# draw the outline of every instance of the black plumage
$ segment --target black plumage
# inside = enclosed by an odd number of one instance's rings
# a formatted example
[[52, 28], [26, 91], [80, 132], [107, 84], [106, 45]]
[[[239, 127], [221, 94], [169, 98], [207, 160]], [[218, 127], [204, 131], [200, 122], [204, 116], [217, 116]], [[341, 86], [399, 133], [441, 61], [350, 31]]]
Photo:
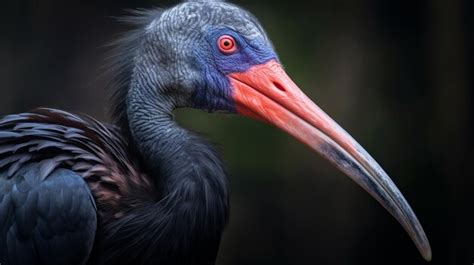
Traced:
[[89, 188], [82, 178], [73, 171], [65, 169], [54, 169], [46, 179], [40, 179], [41, 164], [32, 162], [26, 164], [10, 176], [0, 175], [0, 256], [3, 264], [83, 264], [87, 259], [92, 247], [96, 230], [97, 217], [95, 203]]
[[[147, 175], [139, 162], [130, 157], [133, 152], [117, 127], [101, 123], [89, 117], [83, 117], [52, 109], [38, 109], [32, 112], [9, 116], [0, 120], [0, 189], [0, 211], [2, 215], [0, 227], [0, 258], [4, 264], [83, 264], [89, 255], [88, 251], [95, 245], [88, 264], [154, 264], [158, 261], [164, 264], [210, 264], [215, 259], [222, 230], [227, 220], [227, 198], [224, 175], [220, 161], [212, 150], [197, 139], [188, 139], [189, 152], [193, 153], [193, 167], [180, 166], [178, 162], [169, 161], [166, 167], [181, 168], [174, 172], [174, 178], [184, 181], [170, 191], [163, 191], [159, 178], [153, 178]], [[18, 254], [30, 252], [30, 256]], [[69, 254], [63, 258], [57, 254]], [[96, 213], [98, 217], [96, 233]], [[91, 244], [96, 234], [95, 243]]]

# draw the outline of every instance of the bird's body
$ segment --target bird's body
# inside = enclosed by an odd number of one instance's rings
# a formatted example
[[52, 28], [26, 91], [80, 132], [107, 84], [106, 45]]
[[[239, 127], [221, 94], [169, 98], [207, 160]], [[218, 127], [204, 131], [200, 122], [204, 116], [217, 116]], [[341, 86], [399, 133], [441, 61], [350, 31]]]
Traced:
[[229, 198], [226, 175], [222, 162], [212, 147], [196, 135], [177, 125], [173, 119], [173, 109], [186, 107], [239, 114], [266, 121], [282, 129], [324, 156], [369, 192], [393, 214], [409, 233], [426, 259], [431, 257], [428, 241], [416, 217], [400, 192], [382, 169], [362, 147], [300, 91], [284, 71], [264, 30], [251, 14], [234, 5], [216, 0], [191, 0], [168, 9], [147, 11], [126, 20], [134, 23], [138, 28], [121, 40], [111, 65], [112, 85], [114, 92], [114, 125], [105, 124], [88, 117], [51, 109], [41, 109], [0, 119], [0, 265], [158, 264], [163, 265], [215, 265], [221, 237], [229, 216]]
[[[90, 264], [195, 264], [210, 264], [215, 260], [220, 239], [228, 214], [228, 197], [226, 180], [221, 161], [210, 147], [195, 136], [183, 130], [177, 139], [161, 139], [170, 142], [162, 145], [162, 150], [154, 151], [161, 154], [156, 167], [132, 156], [135, 152], [117, 127], [101, 123], [93, 119], [51, 109], [39, 109], [34, 112], [8, 116], [0, 121], [0, 149], [2, 162], [0, 166], [1, 200], [0, 212], [7, 214], [1, 220], [10, 224], [3, 223], [0, 241], [3, 257], [12, 257], [4, 262], [8, 264], [57, 264], [52, 262], [43, 263], [40, 253], [32, 251], [30, 255], [20, 254], [25, 249], [17, 247], [24, 243], [32, 248], [65, 247], [72, 243], [76, 251], [72, 252], [69, 262], [60, 264], [81, 264], [94, 244]], [[55, 222], [72, 222], [56, 229]], [[84, 237], [76, 241], [75, 234]], [[183, 161], [174, 166], [175, 161]]]

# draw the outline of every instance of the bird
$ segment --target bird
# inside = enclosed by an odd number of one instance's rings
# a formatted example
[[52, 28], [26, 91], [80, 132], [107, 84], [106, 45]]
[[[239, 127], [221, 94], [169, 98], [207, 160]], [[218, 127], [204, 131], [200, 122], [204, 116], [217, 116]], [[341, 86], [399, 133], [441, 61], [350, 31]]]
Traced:
[[37, 265], [128, 264], [203, 265], [215, 264], [222, 235], [229, 218], [229, 187], [226, 170], [218, 152], [202, 137], [182, 127], [174, 120], [173, 111], [179, 108], [192, 108], [214, 113], [238, 114], [270, 124], [289, 134], [325, 158], [369, 193], [399, 221], [426, 260], [431, 260], [431, 249], [426, 235], [415, 214], [399, 190], [382, 168], [354, 139], [311, 100], [286, 73], [270, 39], [257, 18], [248, 11], [229, 2], [214, 0], [188, 0], [163, 9], [138, 10], [123, 19], [136, 27], [116, 42], [108, 69], [111, 74], [110, 86], [113, 90], [112, 107], [113, 123], [103, 123], [89, 116], [48, 108], [40, 108], [24, 113], [8, 115], [0, 119], [0, 264], [5, 265], [30, 264]]

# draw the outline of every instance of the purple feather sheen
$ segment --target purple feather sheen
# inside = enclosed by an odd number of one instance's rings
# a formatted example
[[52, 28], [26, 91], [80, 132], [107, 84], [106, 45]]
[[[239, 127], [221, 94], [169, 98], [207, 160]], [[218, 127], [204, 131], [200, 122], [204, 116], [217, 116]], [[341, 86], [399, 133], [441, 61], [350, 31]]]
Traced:
[[[104, 125], [91, 118], [78, 116], [62, 111], [50, 109], [39, 109], [29, 113], [8, 116], [0, 120], [0, 170], [7, 170], [7, 176], [12, 177], [24, 164], [39, 162], [39, 173], [41, 179], [46, 179], [55, 170], [59, 168], [70, 168], [84, 177], [86, 181], [97, 184], [92, 186], [95, 193], [103, 193], [108, 189], [118, 189], [124, 191], [130, 189], [125, 186], [115, 188], [114, 185], [127, 185], [127, 183], [133, 183], [151, 187], [149, 182], [144, 175], [136, 171], [139, 167], [129, 155], [127, 144], [121, 137], [116, 128]], [[99, 198], [99, 203], [110, 204], [112, 201], [105, 201], [108, 197]]]

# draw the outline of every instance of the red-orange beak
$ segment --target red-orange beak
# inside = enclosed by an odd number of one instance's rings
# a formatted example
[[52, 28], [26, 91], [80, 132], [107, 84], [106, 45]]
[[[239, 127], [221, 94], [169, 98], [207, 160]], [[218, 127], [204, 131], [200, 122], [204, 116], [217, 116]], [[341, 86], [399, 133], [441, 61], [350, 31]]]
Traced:
[[427, 260], [431, 260], [431, 249], [427, 238], [417, 218], [409, 205], [399, 190], [385, 172], [371, 156], [343, 129], [306, 96], [288, 76], [279, 63], [273, 60], [265, 64], [256, 66], [243, 73], [234, 73], [229, 75], [233, 89], [233, 96], [238, 112], [243, 115], [268, 122], [288, 133], [327, 159], [369, 193], [395, 217], [408, 233], [423, 257]]

